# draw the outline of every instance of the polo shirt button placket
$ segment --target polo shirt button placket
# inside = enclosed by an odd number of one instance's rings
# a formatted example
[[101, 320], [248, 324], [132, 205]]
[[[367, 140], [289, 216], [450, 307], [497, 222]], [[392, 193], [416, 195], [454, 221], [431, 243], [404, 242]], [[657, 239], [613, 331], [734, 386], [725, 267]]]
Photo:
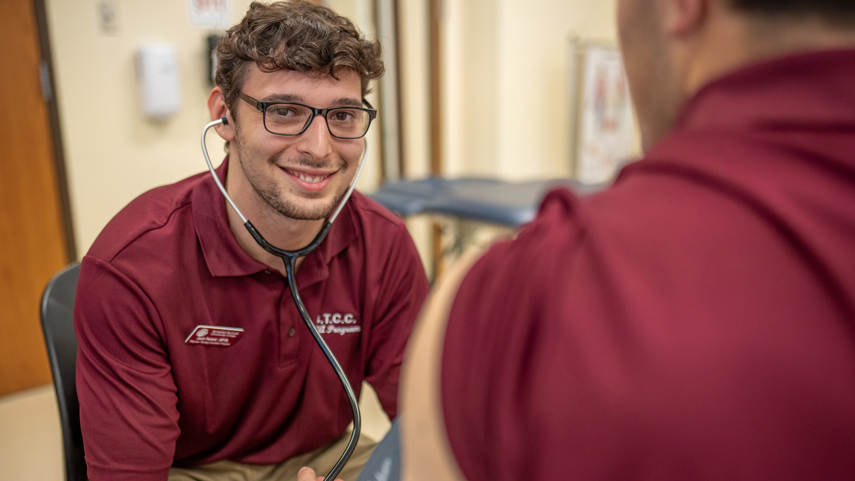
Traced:
[[280, 345], [279, 354], [280, 355], [279, 362], [280, 366], [292, 365], [296, 363], [301, 354], [301, 344], [298, 340], [302, 339], [301, 334], [297, 330], [302, 325], [302, 320], [294, 305], [289, 291], [287, 287], [287, 279], [281, 276], [276, 276], [276, 271], [271, 268], [270, 270], [278, 284], [280, 298], [277, 319]]

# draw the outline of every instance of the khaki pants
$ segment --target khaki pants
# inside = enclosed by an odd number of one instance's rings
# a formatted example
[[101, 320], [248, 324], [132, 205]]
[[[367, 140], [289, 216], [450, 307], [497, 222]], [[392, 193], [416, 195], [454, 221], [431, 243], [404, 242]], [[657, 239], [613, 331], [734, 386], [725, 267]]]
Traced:
[[[170, 468], [169, 481], [296, 481], [298, 470], [304, 466], [312, 467], [319, 476], [326, 476], [341, 456], [350, 438], [350, 432], [332, 444], [309, 453], [291, 458], [279, 464], [261, 465], [243, 464], [226, 460], [193, 468]], [[356, 481], [358, 475], [369, 458], [377, 443], [363, 434], [360, 439], [350, 459], [338, 476], [345, 481]]]

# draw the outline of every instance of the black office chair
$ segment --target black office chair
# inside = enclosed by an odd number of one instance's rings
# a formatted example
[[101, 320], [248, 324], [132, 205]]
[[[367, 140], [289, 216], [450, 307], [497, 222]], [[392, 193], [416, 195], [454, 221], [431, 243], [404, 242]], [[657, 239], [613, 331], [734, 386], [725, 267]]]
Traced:
[[42, 296], [40, 314], [59, 410], [62, 432], [66, 477], [66, 481], [86, 481], [86, 468], [79, 416], [79, 405], [76, 391], [75, 370], [77, 343], [73, 327], [73, 309], [80, 266], [79, 262], [74, 262], [58, 273], [49, 281]]

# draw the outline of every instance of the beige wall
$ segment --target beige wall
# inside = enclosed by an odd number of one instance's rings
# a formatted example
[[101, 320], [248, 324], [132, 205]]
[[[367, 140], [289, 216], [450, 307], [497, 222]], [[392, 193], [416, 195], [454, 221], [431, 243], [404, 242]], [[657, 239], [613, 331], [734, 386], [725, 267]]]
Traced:
[[524, 1], [516, 0], [467, 0], [447, 2], [448, 16], [447, 42], [449, 63], [446, 78], [449, 94], [446, 100], [447, 120], [445, 124], [448, 141], [445, 154], [447, 171], [453, 175], [473, 174], [490, 175], [511, 179], [530, 179], [570, 175], [570, 132], [567, 90], [567, 56], [568, 40], [572, 35], [584, 40], [616, 42], [613, 23], [615, 0], [547, 0]]
[[[102, 34], [98, 20], [96, 2], [92, 0], [46, 0], [72, 208], [78, 253], [82, 256], [108, 220], [129, 201], [151, 187], [174, 181], [203, 169], [205, 165], [199, 152], [200, 129], [208, 122], [206, 99], [210, 88], [206, 82], [205, 45], [206, 29], [188, 26], [185, 2], [166, 0], [117, 0], [119, 30], [113, 35]], [[145, 119], [138, 104], [134, 68], [134, 51], [145, 41], [171, 42], [177, 46], [179, 56], [183, 107], [176, 116], [166, 121], [155, 122]], [[223, 152], [214, 146], [215, 153]]]

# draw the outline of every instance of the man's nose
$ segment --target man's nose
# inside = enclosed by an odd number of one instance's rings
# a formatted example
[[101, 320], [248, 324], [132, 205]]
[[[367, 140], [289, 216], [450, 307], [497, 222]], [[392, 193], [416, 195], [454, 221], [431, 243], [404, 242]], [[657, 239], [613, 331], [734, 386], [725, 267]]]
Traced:
[[315, 115], [306, 130], [299, 136], [299, 140], [297, 146], [300, 151], [318, 159], [326, 157], [332, 152], [332, 145], [333, 139], [328, 129], [325, 118], [321, 115]]

